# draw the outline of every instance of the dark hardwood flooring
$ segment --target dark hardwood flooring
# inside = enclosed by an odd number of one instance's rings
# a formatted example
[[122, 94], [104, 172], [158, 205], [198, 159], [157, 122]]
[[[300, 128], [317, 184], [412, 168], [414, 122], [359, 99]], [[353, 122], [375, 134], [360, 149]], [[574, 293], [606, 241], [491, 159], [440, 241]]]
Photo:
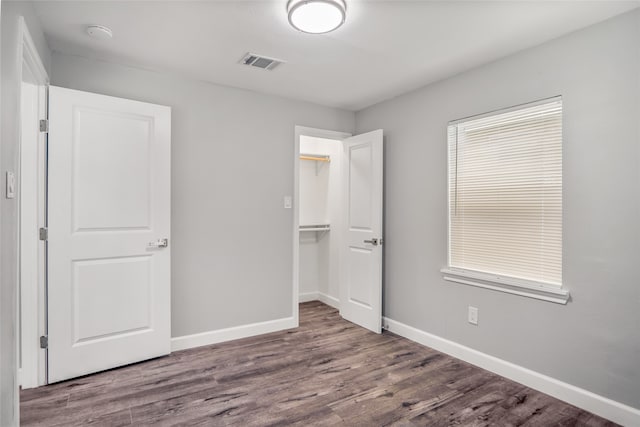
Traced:
[[48, 386], [21, 392], [21, 419], [24, 426], [108, 426], [147, 425], [256, 426], [279, 425], [314, 426], [576, 426], [607, 426], [615, 424], [534, 390], [390, 333], [374, 334], [341, 319], [336, 310], [318, 302], [301, 304], [299, 328], [180, 352], [164, 357]]

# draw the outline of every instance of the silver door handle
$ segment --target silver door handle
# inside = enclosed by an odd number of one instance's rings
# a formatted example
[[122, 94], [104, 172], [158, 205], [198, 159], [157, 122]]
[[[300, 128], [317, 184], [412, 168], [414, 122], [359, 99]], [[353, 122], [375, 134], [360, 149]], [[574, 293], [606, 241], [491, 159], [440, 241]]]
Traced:
[[377, 246], [379, 243], [379, 239], [377, 238], [373, 238], [369, 240], [364, 240], [364, 243], [369, 243], [373, 245], [373, 246]]
[[164, 248], [168, 247], [168, 239], [166, 238], [162, 239], [158, 239], [158, 240], [154, 242], [150, 242], [148, 245], [149, 248]]

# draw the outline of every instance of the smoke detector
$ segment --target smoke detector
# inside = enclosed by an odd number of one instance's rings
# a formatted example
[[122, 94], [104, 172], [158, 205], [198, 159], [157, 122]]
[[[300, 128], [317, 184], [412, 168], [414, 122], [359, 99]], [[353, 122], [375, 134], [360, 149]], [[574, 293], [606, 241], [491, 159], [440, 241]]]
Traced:
[[284, 61], [252, 53], [248, 53], [241, 59], [240, 63], [249, 66], [265, 70], [272, 70], [284, 62]]
[[107, 27], [99, 25], [88, 25], [86, 29], [87, 34], [92, 37], [99, 40], [110, 40], [113, 36], [112, 30]]

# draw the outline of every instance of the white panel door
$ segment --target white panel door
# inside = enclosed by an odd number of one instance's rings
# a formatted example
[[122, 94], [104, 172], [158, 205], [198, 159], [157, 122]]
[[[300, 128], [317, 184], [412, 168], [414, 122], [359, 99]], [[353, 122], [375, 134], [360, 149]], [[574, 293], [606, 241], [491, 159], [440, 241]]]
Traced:
[[55, 87], [50, 87], [50, 112], [48, 188], [48, 339], [48, 382], [55, 382], [167, 354], [170, 350], [170, 249], [158, 243], [170, 237], [170, 108], [141, 102]]
[[348, 138], [343, 141], [345, 155], [344, 194], [345, 221], [346, 227], [341, 257], [340, 302], [340, 314], [347, 320], [378, 333], [381, 333], [382, 305], [382, 240], [383, 210], [383, 130], [377, 130], [368, 133]]

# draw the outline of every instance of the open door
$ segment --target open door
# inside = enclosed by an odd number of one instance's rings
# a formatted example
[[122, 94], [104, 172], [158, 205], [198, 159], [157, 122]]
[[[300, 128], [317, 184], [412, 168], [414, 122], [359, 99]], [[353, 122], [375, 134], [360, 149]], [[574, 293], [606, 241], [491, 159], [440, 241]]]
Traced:
[[381, 333], [382, 321], [382, 267], [383, 185], [383, 130], [377, 130], [368, 133], [351, 137], [343, 140], [345, 172], [344, 177], [344, 222], [346, 226], [341, 257], [340, 298], [340, 313], [345, 319], [377, 333]]
[[50, 108], [48, 205], [48, 380], [55, 382], [167, 354], [170, 350], [170, 251], [168, 247], [170, 228], [170, 108], [156, 105], [50, 86]]

